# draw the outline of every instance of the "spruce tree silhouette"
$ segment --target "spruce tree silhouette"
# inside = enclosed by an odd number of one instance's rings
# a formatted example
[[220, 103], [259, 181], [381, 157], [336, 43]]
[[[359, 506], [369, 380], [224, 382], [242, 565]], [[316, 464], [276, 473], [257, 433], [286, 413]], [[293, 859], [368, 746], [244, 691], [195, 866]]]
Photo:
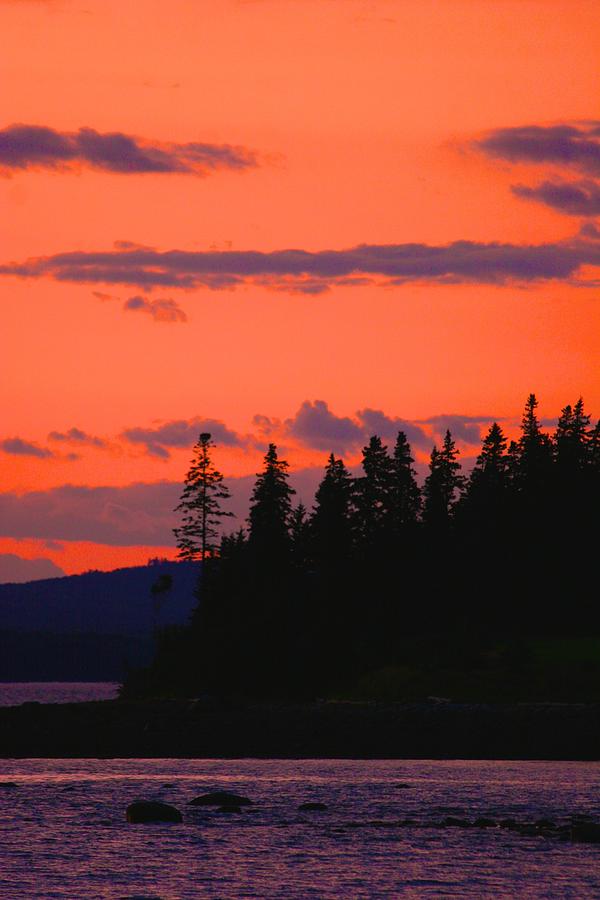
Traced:
[[313, 513], [310, 521], [312, 556], [314, 564], [319, 571], [336, 569], [350, 561], [354, 549], [352, 516], [355, 490], [353, 480], [342, 460], [337, 458], [331, 453], [327, 461], [324, 477], [317, 488]]
[[405, 536], [408, 529], [413, 530], [419, 519], [421, 508], [421, 493], [416, 480], [416, 472], [413, 466], [414, 460], [411, 454], [411, 447], [403, 431], [399, 430], [393, 452], [391, 470], [391, 502], [392, 526], [396, 539]]
[[215, 552], [219, 532], [218, 527], [222, 518], [233, 516], [232, 512], [222, 510], [221, 501], [230, 499], [230, 492], [223, 482], [223, 477], [213, 464], [210, 453], [215, 444], [211, 441], [211, 433], [202, 433], [193, 449], [193, 458], [187, 474], [181, 499], [175, 511], [182, 513], [182, 525], [174, 529], [180, 559], [189, 560], [204, 560]]
[[458, 454], [455, 443], [452, 438], [450, 430], [447, 430], [440, 451], [435, 445], [431, 453], [429, 467], [430, 471], [425, 481], [424, 488], [424, 508], [423, 512], [425, 524], [432, 530], [444, 530], [449, 527], [454, 509], [465, 481], [464, 477], [460, 474], [461, 466], [457, 460]]
[[310, 551], [310, 526], [306, 508], [301, 502], [297, 506], [292, 509], [290, 516], [290, 525], [289, 529], [290, 535], [292, 563], [293, 568], [299, 573], [303, 573], [307, 569]]
[[552, 443], [548, 435], [541, 430], [536, 411], [538, 404], [536, 396], [532, 393], [528, 397], [522, 419], [521, 426], [521, 436], [518, 442], [518, 451], [516, 471], [517, 481], [517, 489], [533, 502], [538, 500], [551, 473], [551, 467], [553, 458]]
[[506, 498], [506, 492], [508, 488], [509, 459], [507, 453], [507, 440], [499, 424], [494, 422], [491, 426], [483, 441], [481, 452], [478, 457], [469, 479], [465, 500], [465, 505], [477, 508], [477, 520], [481, 525], [481, 517], [484, 513], [489, 525], [496, 518]]
[[368, 564], [384, 553], [390, 521], [393, 489], [393, 475], [392, 462], [387, 449], [382, 443], [381, 438], [375, 435], [370, 438], [368, 445], [363, 448], [362, 459], [363, 476], [357, 478], [355, 482], [355, 519], [359, 551]]
[[296, 662], [293, 594], [294, 590], [294, 569], [292, 565], [292, 540], [290, 531], [292, 523], [292, 497], [296, 492], [289, 484], [288, 463], [278, 457], [276, 445], [271, 443], [264, 458], [264, 469], [257, 477], [251, 498], [249, 517], [247, 603], [251, 618], [246, 615], [244, 619], [248, 652], [243, 654], [248, 671], [245, 676], [258, 692], [272, 695], [289, 690], [294, 677]]
[[257, 561], [267, 563], [276, 568], [288, 560], [291, 545], [290, 530], [292, 505], [291, 498], [296, 492], [289, 484], [288, 463], [278, 457], [276, 445], [271, 443], [264, 458], [264, 471], [258, 475], [251, 498], [249, 517], [249, 539], [250, 549]]

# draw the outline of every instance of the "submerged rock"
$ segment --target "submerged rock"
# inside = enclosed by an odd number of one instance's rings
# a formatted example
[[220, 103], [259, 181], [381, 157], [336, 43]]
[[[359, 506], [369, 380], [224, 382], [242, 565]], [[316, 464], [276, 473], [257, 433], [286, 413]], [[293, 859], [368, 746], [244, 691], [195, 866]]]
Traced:
[[595, 843], [600, 843], [600, 824], [592, 823], [581, 823], [579, 824], [574, 824], [571, 829], [571, 840], [578, 842]]
[[326, 804], [319, 802], [305, 802], [299, 805], [298, 809], [302, 811], [324, 811], [328, 809], [328, 807]]
[[248, 798], [237, 794], [225, 791], [215, 791], [196, 797], [189, 802], [189, 805], [198, 806], [244, 806], [251, 805], [252, 801]]
[[156, 801], [140, 801], [131, 804], [127, 809], [126, 814], [127, 822], [133, 824], [141, 824], [161, 822], [180, 823], [184, 820], [181, 814], [174, 806]]
[[241, 813], [242, 809], [239, 805], [231, 804], [225, 804], [217, 808], [216, 812], [219, 813], [226, 814]]

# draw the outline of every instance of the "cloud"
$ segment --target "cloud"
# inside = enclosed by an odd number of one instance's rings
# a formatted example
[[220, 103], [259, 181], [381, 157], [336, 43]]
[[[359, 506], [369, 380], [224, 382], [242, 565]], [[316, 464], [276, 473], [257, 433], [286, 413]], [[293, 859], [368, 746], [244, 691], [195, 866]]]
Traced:
[[150, 484], [138, 483], [123, 487], [90, 487], [66, 485], [48, 490], [19, 494], [12, 492], [0, 493], [0, 528], [3, 536], [18, 538], [26, 537], [64, 541], [92, 541], [115, 546], [146, 545], [169, 545], [173, 543], [172, 528], [177, 522], [173, 510], [177, 504], [182, 486], [175, 482], [157, 482]]
[[49, 277], [61, 282], [133, 285], [150, 291], [154, 287], [227, 289], [250, 283], [274, 286], [287, 291], [293, 282], [297, 286], [317, 280], [327, 285], [355, 283], [357, 276], [379, 276], [383, 285], [417, 282], [502, 284], [518, 282], [529, 283], [547, 280], [572, 280], [585, 265], [600, 266], [600, 247], [580, 234], [569, 241], [531, 245], [461, 241], [435, 246], [422, 244], [361, 245], [348, 249], [311, 252], [306, 250], [254, 251], [160, 251], [153, 249], [116, 249], [104, 252], [68, 252], [0, 266], [0, 275], [36, 278]]
[[218, 444], [231, 447], [246, 447], [246, 439], [231, 430], [223, 423], [218, 420], [196, 417], [188, 420], [176, 420], [165, 423], [153, 428], [133, 427], [123, 431], [121, 437], [130, 443], [142, 445], [148, 454], [163, 459], [168, 459], [170, 455], [168, 448], [191, 448], [197, 441], [200, 433], [207, 432], [211, 434], [214, 441]]
[[187, 322], [187, 315], [174, 300], [166, 298], [153, 300], [142, 296], [133, 296], [124, 303], [124, 309], [130, 311], [146, 313], [152, 317], [155, 321], [168, 323], [179, 322]]
[[0, 558], [0, 584], [9, 583], [24, 583], [30, 581], [65, 576], [64, 571], [49, 559], [45, 558], [26, 559], [12, 553], [1, 553]]
[[56, 442], [67, 443], [74, 443], [80, 445], [84, 445], [99, 448], [105, 448], [107, 445], [106, 441], [96, 436], [90, 435], [75, 427], [73, 427], [66, 432], [51, 431], [48, 435], [48, 440]]
[[0, 168], [9, 173], [31, 169], [51, 169], [65, 172], [82, 166], [120, 174], [166, 174], [175, 173], [205, 176], [219, 169], [242, 170], [258, 166], [257, 156], [247, 148], [231, 145], [194, 142], [181, 144], [173, 143], [165, 144], [140, 138], [120, 132], [100, 133], [91, 128], [81, 128], [76, 132], [61, 132], [47, 126], [14, 124], [0, 130]]
[[600, 240], [600, 229], [595, 223], [591, 222], [586, 222], [582, 224], [580, 230], [580, 234], [585, 237], [592, 240]]
[[[174, 546], [173, 528], [180, 522], [179, 514], [173, 512], [180, 499], [183, 485], [179, 482], [160, 481], [119, 486], [90, 487], [67, 485], [47, 490], [19, 494], [12, 492], [0, 493], [0, 535], [4, 537], [41, 539], [48, 541], [88, 541], [114, 546]], [[226, 507], [237, 516], [224, 522], [225, 531], [234, 530], [245, 525], [250, 497], [255, 481], [255, 475], [224, 479], [233, 494]], [[296, 500], [311, 506], [316, 488], [323, 475], [321, 466], [293, 471], [290, 481], [297, 492]]]
[[518, 184], [511, 187], [513, 194], [523, 199], [539, 202], [565, 214], [580, 216], [595, 216], [600, 214], [600, 184], [591, 180], [574, 182], [552, 181], [547, 180], [534, 187]]
[[347, 417], [339, 417], [330, 411], [326, 401], [316, 400], [312, 402], [306, 400], [292, 419], [287, 419], [284, 424], [286, 433], [312, 448], [342, 453], [347, 449], [358, 445], [363, 439], [363, 429], [353, 420]]
[[363, 425], [365, 436], [377, 435], [390, 441], [395, 441], [399, 431], [403, 431], [410, 443], [421, 448], [431, 443], [431, 439], [419, 425], [401, 418], [388, 416], [383, 411], [370, 408], [366, 408], [357, 412], [357, 416]]
[[31, 442], [16, 437], [14, 438], [8, 438], [0, 441], [0, 450], [7, 454], [23, 456], [30, 456], [42, 459], [53, 457], [52, 451]]
[[552, 164], [575, 170], [590, 176], [600, 176], [600, 122], [595, 121], [584, 124], [564, 124], [549, 126], [531, 125], [497, 129], [488, 134], [485, 138], [476, 142], [477, 147], [491, 157], [505, 159], [512, 162], [521, 162], [539, 164]]
[[470, 416], [459, 414], [440, 414], [442, 415], [431, 416], [423, 422], [432, 425], [435, 434], [440, 438], [444, 436], [447, 430], [450, 430], [453, 438], [468, 444], [479, 444], [481, 441], [481, 426], [495, 421], [499, 421], [497, 417], [489, 416]]
[[[432, 440], [419, 425], [400, 418], [387, 416], [383, 411], [369, 408], [358, 411], [353, 418], [336, 416], [329, 408], [324, 400], [304, 401], [294, 417], [286, 420], [282, 424], [282, 433], [285, 438], [293, 437], [306, 446], [313, 449], [342, 454], [354, 452], [367, 443], [370, 437], [375, 434], [393, 444], [400, 430], [404, 431], [410, 443], [420, 447], [430, 446]], [[255, 423], [266, 437], [277, 429], [277, 422], [261, 416], [253, 418]]]

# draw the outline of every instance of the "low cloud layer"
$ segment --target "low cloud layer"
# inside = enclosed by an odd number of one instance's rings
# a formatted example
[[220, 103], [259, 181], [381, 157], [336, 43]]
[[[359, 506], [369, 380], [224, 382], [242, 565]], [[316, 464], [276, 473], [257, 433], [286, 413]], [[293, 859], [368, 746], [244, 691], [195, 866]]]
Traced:
[[596, 242], [587, 240], [581, 234], [568, 241], [531, 245], [462, 241], [436, 246], [421, 244], [361, 245], [349, 249], [312, 252], [304, 250], [258, 251], [212, 251], [198, 252], [174, 250], [163, 252], [150, 248], [116, 249], [111, 251], [92, 253], [78, 251], [31, 259], [24, 262], [0, 265], [0, 275], [30, 278], [51, 278], [61, 282], [133, 285], [149, 291], [154, 287], [229, 289], [249, 283], [286, 290], [309, 283], [313, 294], [316, 283], [324, 290], [337, 284], [364, 284], [364, 276], [382, 285], [396, 285], [414, 282], [503, 284], [575, 279], [583, 266], [600, 266], [600, 248]]
[[11, 553], [0, 553], [0, 584], [11, 583], [22, 583], [49, 578], [61, 577], [65, 574], [63, 570], [53, 562], [46, 558], [27, 559]]
[[242, 170], [258, 166], [256, 155], [244, 147], [197, 142], [178, 144], [174, 143], [166, 144], [137, 137], [120, 132], [100, 133], [91, 128], [81, 128], [76, 132], [62, 132], [46, 126], [22, 124], [14, 124], [0, 130], [0, 170], [10, 173], [31, 169], [72, 170], [83, 166], [111, 173], [126, 174], [186, 174], [205, 176], [219, 169]]
[[[18, 494], [11, 492], [0, 493], [0, 537], [30, 538], [54, 541], [88, 541], [114, 546], [174, 546], [173, 529], [179, 522], [179, 516], [174, 511], [183, 489], [180, 482], [161, 481], [123, 486], [89, 487], [67, 485], [47, 490]], [[224, 523], [225, 530], [229, 531], [244, 527], [255, 475], [225, 479], [233, 495], [226, 507], [236, 515]], [[295, 499], [311, 507], [316, 488], [323, 474], [322, 468], [306, 468], [292, 473], [291, 482], [297, 493]]]

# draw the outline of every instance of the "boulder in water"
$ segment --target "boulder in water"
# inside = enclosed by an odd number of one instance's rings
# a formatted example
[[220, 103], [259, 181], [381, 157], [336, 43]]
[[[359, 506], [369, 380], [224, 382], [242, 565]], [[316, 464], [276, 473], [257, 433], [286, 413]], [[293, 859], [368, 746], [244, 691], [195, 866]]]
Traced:
[[594, 843], [600, 843], [600, 824], [592, 823], [581, 823], [579, 824], [574, 824], [571, 829], [571, 840], [579, 842]]
[[190, 805], [197, 806], [217, 806], [221, 807], [226, 806], [235, 806], [239, 807], [244, 806], [251, 805], [252, 801], [246, 797], [225, 791], [215, 791], [197, 797], [190, 801]]
[[440, 824], [445, 827], [456, 827], [467, 828], [471, 827], [471, 823], [469, 821], [451, 816], [447, 816]]
[[126, 813], [127, 822], [133, 824], [140, 824], [164, 822], [175, 823], [181, 823], [183, 820], [181, 813], [174, 807], [168, 804], [155, 801], [138, 801], [128, 806]]

